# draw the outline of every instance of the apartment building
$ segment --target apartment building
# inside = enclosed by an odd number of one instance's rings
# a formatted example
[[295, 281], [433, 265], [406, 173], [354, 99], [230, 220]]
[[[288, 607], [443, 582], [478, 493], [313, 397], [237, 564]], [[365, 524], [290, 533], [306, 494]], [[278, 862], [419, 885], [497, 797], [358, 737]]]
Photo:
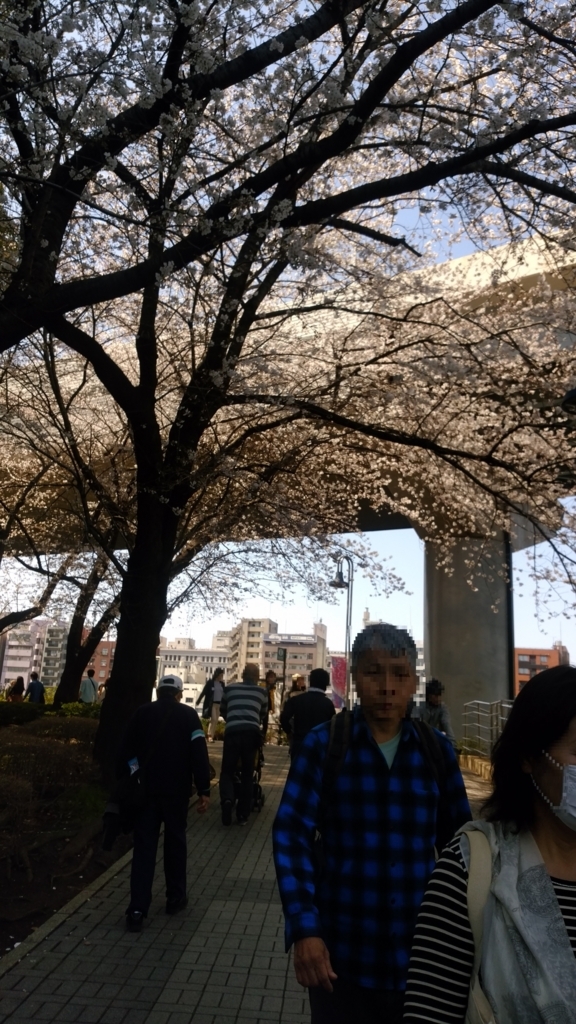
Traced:
[[218, 630], [216, 634], [213, 635], [212, 640], [212, 649], [227, 652], [229, 651], [232, 633], [232, 630]]
[[247, 662], [258, 663], [260, 670], [262, 676], [265, 669], [264, 644], [264, 636], [273, 634], [277, 634], [278, 624], [269, 618], [244, 618], [231, 630], [228, 665], [229, 669], [228, 681], [233, 682], [240, 679], [243, 668]]
[[57, 687], [59, 683], [66, 662], [66, 650], [69, 627], [69, 623], [53, 623], [46, 626], [40, 673], [41, 679], [45, 686]]
[[0, 676], [0, 689], [4, 689], [6, 685], [18, 676], [23, 676], [27, 685], [31, 671], [37, 671], [40, 675], [42, 664], [42, 659], [47, 621], [33, 621], [12, 628], [5, 635], [4, 654]]
[[524, 684], [536, 674], [546, 669], [562, 665], [570, 665], [569, 651], [559, 640], [549, 649], [515, 648], [514, 655], [514, 673], [515, 693], [517, 694]]
[[87, 669], [93, 669], [95, 673], [94, 677], [98, 684], [106, 681], [109, 677], [112, 671], [116, 647], [116, 640], [102, 639], [98, 644], [91, 659], [87, 665]]

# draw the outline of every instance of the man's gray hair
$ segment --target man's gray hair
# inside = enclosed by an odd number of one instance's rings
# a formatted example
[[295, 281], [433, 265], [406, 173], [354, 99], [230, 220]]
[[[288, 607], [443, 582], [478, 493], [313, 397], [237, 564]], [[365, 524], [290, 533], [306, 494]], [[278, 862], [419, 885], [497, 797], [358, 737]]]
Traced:
[[352, 646], [351, 657], [352, 667], [356, 666], [360, 656], [371, 650], [383, 650], [396, 657], [406, 656], [415, 670], [417, 655], [415, 642], [407, 631], [386, 623], [374, 623], [365, 627], [356, 637]]

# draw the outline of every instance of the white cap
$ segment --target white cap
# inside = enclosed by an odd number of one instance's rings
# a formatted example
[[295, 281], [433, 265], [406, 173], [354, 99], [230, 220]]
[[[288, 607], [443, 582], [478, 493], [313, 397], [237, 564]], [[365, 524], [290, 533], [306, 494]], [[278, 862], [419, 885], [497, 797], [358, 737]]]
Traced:
[[183, 683], [181, 678], [175, 675], [166, 675], [159, 680], [157, 686], [158, 688], [163, 687], [171, 687], [182, 692], [183, 688]]

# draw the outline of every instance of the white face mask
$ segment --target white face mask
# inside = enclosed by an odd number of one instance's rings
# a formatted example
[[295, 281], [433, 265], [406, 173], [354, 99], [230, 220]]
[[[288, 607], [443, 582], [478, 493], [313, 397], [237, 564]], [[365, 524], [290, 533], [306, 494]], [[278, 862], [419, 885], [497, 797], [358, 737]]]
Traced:
[[555, 815], [569, 828], [576, 831], [576, 764], [564, 765], [558, 762], [546, 751], [542, 751], [548, 760], [563, 773], [562, 795], [559, 805], [554, 805], [550, 799], [544, 794], [535, 781], [533, 775], [531, 776], [533, 784], [544, 801], [548, 804]]

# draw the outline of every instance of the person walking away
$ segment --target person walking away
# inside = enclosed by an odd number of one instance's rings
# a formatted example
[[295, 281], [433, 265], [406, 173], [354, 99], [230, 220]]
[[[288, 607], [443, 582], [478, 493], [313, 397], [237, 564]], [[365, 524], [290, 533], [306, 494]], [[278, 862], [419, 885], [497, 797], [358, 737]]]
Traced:
[[326, 690], [329, 683], [329, 674], [325, 669], [317, 668], [310, 672], [308, 690], [291, 697], [287, 702], [280, 716], [280, 723], [283, 730], [288, 734], [290, 741], [290, 755], [292, 760], [297, 756], [302, 743], [309, 732], [317, 726], [329, 721], [335, 715], [335, 709], [333, 703], [326, 695]]
[[304, 676], [298, 673], [292, 675], [291, 690], [284, 694], [282, 701], [282, 706], [281, 710], [283, 709], [289, 699], [305, 691], [306, 687]]
[[222, 696], [224, 689], [224, 670], [218, 667], [213, 674], [212, 701], [210, 712], [209, 738], [212, 743], [214, 739], [220, 715], [220, 707]]
[[[504, 1024], [543, 1024], [576, 1021], [576, 668], [561, 665], [536, 675], [520, 690], [492, 755], [493, 790], [482, 810], [482, 819], [470, 823], [447, 845], [431, 877], [418, 917], [408, 975], [404, 1023], [463, 1024], [480, 1016], [468, 1016], [470, 986], [476, 981], [473, 918], [481, 923], [481, 973], [475, 987], [474, 1000], [485, 1004], [487, 1014], [481, 1018]], [[475, 902], [468, 905], [468, 888]], [[482, 887], [483, 867], [487, 879]]]
[[418, 718], [430, 726], [444, 733], [453, 747], [457, 746], [451, 723], [449, 712], [442, 699], [444, 688], [443, 684], [437, 679], [430, 679], [426, 685], [426, 700], [423, 705], [415, 706], [413, 712], [413, 717]]
[[98, 694], [97, 685], [94, 678], [95, 673], [93, 669], [88, 669], [86, 675], [81, 681], [79, 693], [79, 701], [87, 704], [96, 702]]
[[136, 770], [143, 773], [145, 802], [134, 821], [134, 845], [130, 884], [130, 900], [126, 915], [128, 931], [139, 932], [150, 907], [160, 828], [164, 823], [164, 869], [166, 884], [166, 914], [174, 914], [186, 907], [186, 866], [187, 856], [186, 833], [188, 805], [193, 781], [198, 795], [197, 812], [201, 814], [208, 810], [210, 794], [210, 776], [207, 748], [204, 734], [197, 712], [192, 708], [181, 704], [183, 685], [179, 676], [169, 675], [160, 679], [157, 689], [157, 700], [139, 708], [129, 723], [121, 747], [118, 766], [118, 778]]
[[274, 857], [285, 917], [287, 949], [293, 946], [297, 981], [309, 989], [312, 1024], [400, 1024], [409, 956], [418, 910], [435, 863], [435, 854], [472, 815], [453, 748], [444, 736], [406, 717], [407, 703], [416, 689], [416, 648], [410, 634], [387, 623], [369, 624], [353, 641], [351, 668], [361, 705], [343, 712], [307, 734], [291, 767], [273, 829]]
[[24, 679], [22, 676], [18, 676], [12, 683], [9, 688], [6, 695], [6, 701], [14, 703], [19, 703], [23, 702], [25, 689], [24, 683]]
[[214, 686], [214, 676], [211, 676], [206, 682], [196, 702], [196, 707], [203, 702], [203, 705], [201, 714], [201, 718], [210, 722], [211, 718], [211, 712], [213, 700]]
[[44, 685], [40, 680], [37, 672], [33, 671], [30, 676], [30, 680], [24, 696], [24, 700], [28, 698], [31, 703], [45, 704], [45, 689]]
[[263, 685], [268, 697], [268, 704], [263, 724], [263, 729], [264, 741], [266, 741], [268, 730], [270, 713], [271, 715], [274, 711], [274, 701], [276, 686], [277, 676], [274, 670], [269, 669], [266, 673]]
[[239, 761], [241, 765], [241, 777], [240, 794], [236, 811], [238, 823], [244, 825], [247, 821], [251, 810], [253, 779], [256, 753], [262, 744], [262, 726], [268, 705], [268, 694], [258, 685], [259, 667], [254, 663], [247, 663], [242, 674], [242, 683], [228, 684], [224, 689], [219, 712], [226, 721], [219, 787], [221, 803], [222, 823], [227, 826], [231, 825], [234, 800], [234, 776]]

